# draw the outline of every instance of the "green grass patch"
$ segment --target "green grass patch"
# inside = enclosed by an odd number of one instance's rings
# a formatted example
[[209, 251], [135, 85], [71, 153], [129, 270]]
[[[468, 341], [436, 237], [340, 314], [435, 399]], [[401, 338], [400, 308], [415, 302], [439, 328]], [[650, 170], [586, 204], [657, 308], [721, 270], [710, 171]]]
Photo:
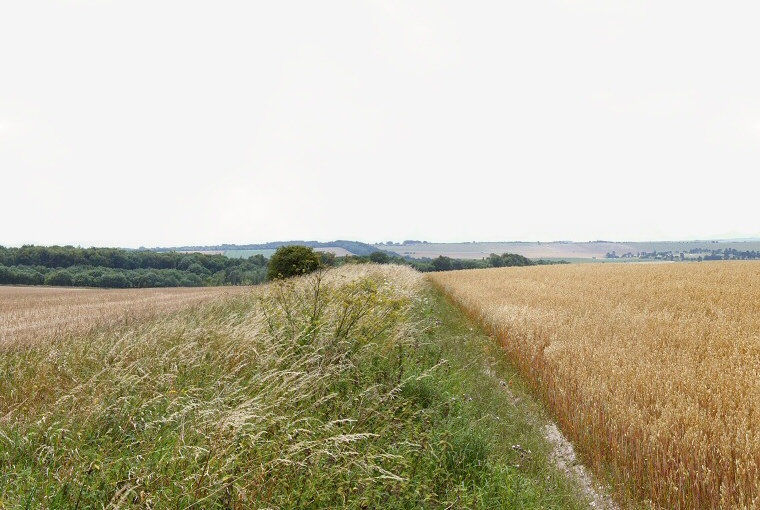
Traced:
[[216, 303], [158, 319], [97, 332], [23, 350], [6, 350], [0, 359], [0, 508], [582, 508], [571, 487], [547, 464], [547, 446], [541, 434], [540, 407], [530, 403], [499, 348], [408, 268], [375, 265], [370, 269], [353, 267], [271, 285], [263, 293]]

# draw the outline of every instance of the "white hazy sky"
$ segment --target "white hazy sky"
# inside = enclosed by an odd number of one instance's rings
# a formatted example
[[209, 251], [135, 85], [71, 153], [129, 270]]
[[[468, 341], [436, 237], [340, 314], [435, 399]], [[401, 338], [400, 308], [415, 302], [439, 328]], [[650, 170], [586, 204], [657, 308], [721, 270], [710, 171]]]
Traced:
[[0, 3], [0, 245], [15, 246], [25, 243], [131, 247], [260, 242], [289, 239], [383, 241], [636, 240], [690, 239], [724, 235], [760, 235], [757, 185], [760, 166], [760, 5], [755, 2], [649, 1], [526, 1], [334, 2], [26, 0]]

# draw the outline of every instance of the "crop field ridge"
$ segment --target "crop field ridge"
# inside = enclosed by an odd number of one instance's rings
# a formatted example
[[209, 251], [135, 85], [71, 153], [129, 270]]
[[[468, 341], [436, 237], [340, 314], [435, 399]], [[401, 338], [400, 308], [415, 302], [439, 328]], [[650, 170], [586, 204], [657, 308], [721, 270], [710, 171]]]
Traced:
[[5, 346], [0, 361], [0, 508], [356, 508], [520, 508], [579, 509], [589, 507], [582, 495], [549, 460], [550, 445], [543, 437], [542, 407], [531, 400], [502, 350], [432, 289], [423, 276], [406, 266], [349, 266], [223, 295], [201, 303], [104, 323]]

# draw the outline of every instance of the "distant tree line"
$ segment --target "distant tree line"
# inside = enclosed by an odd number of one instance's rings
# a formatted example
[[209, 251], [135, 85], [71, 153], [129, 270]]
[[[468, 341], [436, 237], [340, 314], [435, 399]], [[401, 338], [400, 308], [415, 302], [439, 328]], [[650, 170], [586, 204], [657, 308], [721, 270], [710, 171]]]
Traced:
[[500, 267], [527, 266], [557, 262], [533, 261], [521, 255], [506, 253], [501, 255], [493, 254], [481, 259], [459, 259], [441, 256], [435, 258], [413, 259], [384, 251], [376, 251], [369, 254], [339, 257], [329, 252], [315, 252], [312, 247], [288, 244], [278, 247], [279, 257], [273, 256], [274, 266], [262, 255], [255, 255], [246, 259], [232, 258], [217, 254], [162, 252], [143, 249], [129, 250], [114, 248], [84, 248], [68, 246], [40, 246], [28, 245], [17, 248], [0, 247], [0, 284], [121, 288], [185, 287], [239, 285], [253, 285], [282, 276], [305, 273], [319, 266], [326, 267], [357, 263], [404, 264], [423, 272]]
[[752, 250], [738, 250], [734, 248], [717, 249], [697, 248], [693, 248], [687, 251], [660, 251], [629, 253], [618, 255], [613, 251], [606, 254], [606, 258], [637, 258], [649, 260], [684, 261], [721, 260], [756, 260], [760, 259], [760, 251]]
[[28, 245], [17, 248], [0, 247], [0, 284], [46, 285], [91, 287], [130, 288], [258, 284], [266, 280], [267, 260], [263, 256], [257, 255], [244, 259], [234, 259], [218, 255], [170, 252], [160, 253], [148, 250], [128, 250], [113, 248], [83, 248], [68, 246], [38, 246]]
[[[323, 265], [336, 265], [340, 263], [363, 263], [370, 262], [382, 264], [400, 264], [409, 265], [422, 272], [430, 272], [500, 267], [511, 267], [556, 264], [566, 264], [566, 261], [531, 260], [521, 255], [511, 253], [497, 254], [491, 254], [487, 257], [479, 259], [461, 259], [444, 256], [439, 256], [435, 258], [417, 258], [403, 257], [392, 255], [386, 252], [377, 251], [365, 257], [356, 256], [336, 258], [330, 254], [323, 254]], [[326, 261], [324, 255], [328, 256]]]
[[[429, 242], [427, 241], [415, 240], [404, 240], [403, 242], [395, 243], [393, 241], [389, 241], [385, 243], [385, 245], [390, 246], [405, 246], [417, 244], [429, 244]], [[382, 245], [384, 243], [378, 243]]]
[[[704, 256], [704, 260], [755, 260], [760, 259], [760, 251], [750, 250], [745, 250], [745, 251], [729, 248], [721, 250], [711, 250]], [[703, 253], [708, 251], [704, 249]]]

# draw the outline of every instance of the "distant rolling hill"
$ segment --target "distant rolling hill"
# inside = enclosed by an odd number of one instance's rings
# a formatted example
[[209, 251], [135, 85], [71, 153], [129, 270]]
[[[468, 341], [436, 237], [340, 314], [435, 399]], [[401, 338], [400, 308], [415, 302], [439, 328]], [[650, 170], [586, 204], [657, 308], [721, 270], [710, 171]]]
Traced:
[[326, 242], [294, 240], [242, 245], [230, 244], [207, 246], [187, 246], [152, 249], [161, 252], [170, 251], [221, 254], [235, 258], [245, 258], [259, 254], [269, 258], [280, 246], [293, 245], [303, 245], [311, 247], [318, 251], [331, 252], [338, 256], [367, 256], [376, 251], [380, 251], [410, 259], [431, 259], [442, 256], [458, 259], [482, 259], [491, 254], [515, 253], [531, 259], [566, 260], [573, 262], [619, 260], [640, 260], [639, 255], [657, 253], [672, 253], [677, 256], [683, 252], [688, 260], [717, 250], [760, 251], [760, 240], [754, 238], [741, 240], [708, 240], [645, 242], [615, 242], [602, 240], [587, 242], [558, 241], [554, 242], [485, 242], [435, 243], [419, 241], [406, 241], [402, 243], [389, 243], [369, 244], [356, 241], [342, 240]]
[[221, 253], [230, 257], [247, 257], [258, 254], [268, 257], [281, 246], [294, 245], [302, 245], [311, 247], [318, 251], [331, 252], [338, 256], [354, 255], [361, 256], [366, 256], [378, 251], [383, 251], [393, 255], [397, 252], [384, 247], [378, 247], [357, 241], [341, 240], [325, 242], [293, 240], [291, 241], [281, 241], [258, 244], [249, 244], [245, 245], [227, 244], [208, 246], [187, 246], [163, 248], [153, 248], [153, 251], [163, 252], [167, 251], [213, 253]]
[[688, 254], [692, 251], [706, 252], [716, 250], [760, 251], [760, 241], [752, 239], [727, 241], [711, 240], [677, 241], [671, 242], [612, 242], [608, 241], [576, 242], [565, 241], [551, 242], [491, 242], [445, 243], [413, 242], [398, 244], [379, 244], [374, 246], [379, 249], [392, 250], [404, 257], [419, 259], [443, 256], [462, 259], [481, 259], [491, 254], [514, 253], [533, 259], [560, 259], [580, 261], [605, 260], [608, 254], [614, 253], [616, 257], [622, 257], [629, 253], [634, 258], [641, 253], [663, 252], [684, 253]]

